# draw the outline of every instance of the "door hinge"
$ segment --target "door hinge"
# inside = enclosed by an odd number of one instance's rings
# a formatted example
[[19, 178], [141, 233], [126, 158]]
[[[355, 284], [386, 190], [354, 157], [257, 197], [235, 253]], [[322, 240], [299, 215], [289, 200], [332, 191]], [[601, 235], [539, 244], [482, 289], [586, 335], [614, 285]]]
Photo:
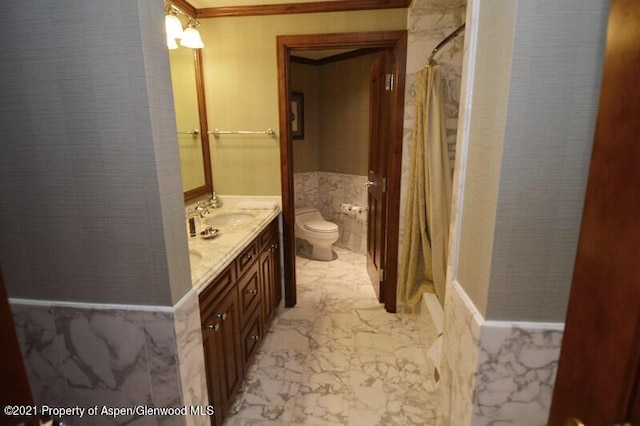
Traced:
[[381, 268], [379, 274], [379, 278], [380, 282], [384, 282], [386, 278], [385, 269]]
[[382, 178], [382, 192], [388, 192], [388, 179], [386, 178]]
[[386, 76], [385, 90], [390, 91], [392, 91], [394, 88], [394, 74], [392, 73], [387, 73]]

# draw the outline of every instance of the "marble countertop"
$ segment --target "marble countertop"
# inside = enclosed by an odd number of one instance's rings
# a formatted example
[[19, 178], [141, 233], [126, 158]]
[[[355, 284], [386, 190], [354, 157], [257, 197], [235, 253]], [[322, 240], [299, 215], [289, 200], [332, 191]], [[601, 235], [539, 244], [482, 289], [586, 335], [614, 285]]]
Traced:
[[[240, 252], [263, 231], [270, 222], [280, 214], [280, 209], [248, 209], [233, 207], [222, 207], [212, 211], [203, 218], [196, 218], [197, 237], [188, 237], [191, 262], [191, 271], [192, 285], [200, 294], [209, 283], [227, 266], [231, 263]], [[208, 226], [206, 220], [218, 216], [228, 214], [248, 214], [254, 217], [249, 222], [234, 226], [217, 226], [219, 233], [214, 239], [202, 239], [199, 234], [201, 230]]]

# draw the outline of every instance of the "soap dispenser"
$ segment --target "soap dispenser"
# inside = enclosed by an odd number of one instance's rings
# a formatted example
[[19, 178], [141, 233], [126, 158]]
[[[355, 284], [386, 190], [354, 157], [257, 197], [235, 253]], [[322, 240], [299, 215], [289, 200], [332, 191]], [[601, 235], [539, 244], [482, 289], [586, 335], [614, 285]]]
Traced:
[[193, 210], [189, 209], [187, 213], [188, 217], [188, 219], [189, 233], [191, 237], [196, 237], [196, 233], [195, 212]]

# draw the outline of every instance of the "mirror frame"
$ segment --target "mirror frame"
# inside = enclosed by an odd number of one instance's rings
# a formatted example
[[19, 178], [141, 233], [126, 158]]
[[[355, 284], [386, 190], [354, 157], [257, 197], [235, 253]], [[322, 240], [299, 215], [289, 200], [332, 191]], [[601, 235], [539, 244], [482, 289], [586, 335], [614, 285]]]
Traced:
[[186, 201], [213, 192], [213, 184], [211, 163], [209, 137], [207, 122], [207, 114], [205, 98], [204, 81], [204, 75], [202, 63], [202, 49], [193, 49], [194, 53], [194, 65], [195, 71], [199, 118], [204, 170], [205, 182], [203, 186], [197, 187], [184, 192], [184, 200]]

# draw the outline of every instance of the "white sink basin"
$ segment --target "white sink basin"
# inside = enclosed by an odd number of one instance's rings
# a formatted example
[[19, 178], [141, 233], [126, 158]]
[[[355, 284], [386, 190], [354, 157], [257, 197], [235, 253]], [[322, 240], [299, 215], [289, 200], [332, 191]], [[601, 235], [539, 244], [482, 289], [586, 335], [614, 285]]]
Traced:
[[233, 227], [237, 227], [247, 223], [253, 220], [254, 216], [250, 214], [246, 213], [225, 213], [203, 219], [207, 224], [215, 228]]
[[189, 252], [190, 263], [191, 267], [193, 267], [202, 261], [203, 257], [202, 254], [197, 251], [193, 249], [190, 249]]

